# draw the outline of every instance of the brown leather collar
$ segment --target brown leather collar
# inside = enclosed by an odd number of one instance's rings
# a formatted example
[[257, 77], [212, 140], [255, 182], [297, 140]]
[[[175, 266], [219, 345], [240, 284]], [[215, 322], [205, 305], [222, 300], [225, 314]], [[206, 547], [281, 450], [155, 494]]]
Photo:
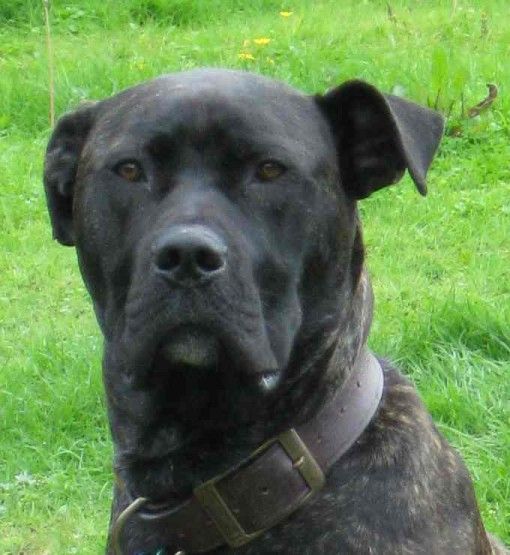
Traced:
[[[121, 513], [114, 525], [112, 535], [114, 545], [119, 555], [130, 555], [141, 551], [154, 550], [164, 545], [170, 549], [169, 553], [182, 552], [187, 554], [207, 552], [224, 544], [237, 547], [247, 543], [291, 514], [324, 485], [326, 472], [356, 441], [374, 416], [381, 398], [383, 386], [383, 374], [379, 362], [368, 350], [362, 349], [349, 379], [328, 404], [323, 407], [313, 419], [268, 441], [248, 457], [240, 466], [197, 487], [193, 496], [177, 508], [154, 514], [142, 511], [146, 498], [137, 498]], [[137, 532], [124, 540], [124, 532], [132, 526]]]

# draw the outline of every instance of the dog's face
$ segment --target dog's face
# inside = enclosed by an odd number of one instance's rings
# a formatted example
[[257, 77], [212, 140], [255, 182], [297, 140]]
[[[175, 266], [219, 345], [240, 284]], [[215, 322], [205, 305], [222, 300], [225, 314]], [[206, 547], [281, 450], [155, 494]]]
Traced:
[[45, 181], [55, 238], [65, 244], [76, 244], [82, 274], [90, 292], [106, 343], [105, 365], [107, 390], [121, 392], [110, 396], [110, 411], [130, 391], [144, 392], [137, 417], [143, 421], [174, 420], [190, 434], [198, 428], [238, 425], [251, 420], [265, 401], [299, 378], [300, 364], [315, 334], [335, 329], [354, 292], [363, 264], [355, 201], [400, 178], [406, 167], [423, 193], [425, 174], [443, 130], [439, 116], [395, 97], [385, 97], [364, 83], [351, 82], [322, 97], [309, 97], [286, 86], [252, 74], [215, 70], [204, 70], [165, 76], [62, 117], [48, 146]]
[[221, 368], [219, 379], [258, 376], [266, 387], [279, 379], [277, 373], [287, 366], [293, 342], [301, 323], [303, 304], [299, 291], [307, 261], [318, 254], [321, 239], [336, 219], [353, 218], [346, 201], [336, 202], [327, 186], [334, 182], [334, 157], [325, 122], [320, 120], [308, 99], [282, 86], [276, 87], [258, 78], [220, 73], [192, 73], [164, 78], [127, 92], [100, 107], [93, 133], [84, 146], [74, 200], [75, 214], [74, 229], [83, 272], [94, 299], [108, 342], [140, 382], [166, 379], [180, 374], [197, 377]]

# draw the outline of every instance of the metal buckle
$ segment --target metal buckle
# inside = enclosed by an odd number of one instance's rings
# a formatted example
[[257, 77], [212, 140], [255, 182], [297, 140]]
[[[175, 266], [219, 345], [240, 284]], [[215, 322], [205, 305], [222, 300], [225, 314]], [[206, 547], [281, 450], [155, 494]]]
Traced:
[[256, 458], [271, 446], [276, 443], [280, 444], [291, 460], [294, 468], [298, 470], [309, 488], [309, 492], [294, 505], [290, 507], [287, 513], [267, 527], [248, 534], [222, 498], [215, 485], [231, 472], [229, 472], [214, 478], [197, 487], [194, 491], [194, 495], [216, 525], [229, 547], [239, 547], [251, 541], [302, 505], [316, 492], [322, 488], [325, 482], [325, 477], [323, 471], [298, 434], [294, 429], [290, 429], [265, 443], [250, 455], [246, 462]]

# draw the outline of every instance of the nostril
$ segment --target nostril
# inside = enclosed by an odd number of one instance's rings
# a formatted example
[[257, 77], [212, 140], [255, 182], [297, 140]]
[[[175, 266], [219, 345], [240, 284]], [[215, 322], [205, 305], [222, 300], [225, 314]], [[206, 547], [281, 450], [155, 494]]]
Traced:
[[156, 260], [156, 264], [159, 269], [165, 271], [171, 271], [177, 268], [181, 263], [181, 254], [178, 248], [168, 248], [161, 251], [158, 255]]
[[182, 225], [171, 227], [158, 237], [151, 247], [153, 259], [153, 264], [159, 275], [175, 284], [179, 284], [189, 286], [196, 283], [203, 283], [209, 278], [217, 277], [220, 272], [226, 268], [228, 248], [223, 238], [207, 227], [196, 225]]
[[224, 264], [224, 260], [222, 255], [218, 252], [207, 248], [198, 248], [195, 253], [195, 263], [198, 269], [204, 272], [213, 272], [218, 270], [222, 268]]

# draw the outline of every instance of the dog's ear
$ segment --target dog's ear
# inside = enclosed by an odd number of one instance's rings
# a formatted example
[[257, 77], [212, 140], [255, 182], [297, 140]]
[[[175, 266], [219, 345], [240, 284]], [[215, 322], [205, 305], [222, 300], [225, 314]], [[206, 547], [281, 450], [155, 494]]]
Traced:
[[44, 174], [44, 183], [47, 201], [53, 232], [53, 237], [64, 245], [70, 246], [74, 245], [73, 219], [73, 191], [78, 165], [82, 150], [89, 132], [94, 122], [97, 104], [91, 102], [64, 116], [59, 119], [51, 137], [46, 152]]
[[443, 133], [443, 118], [436, 112], [395, 96], [380, 93], [376, 88], [362, 81], [354, 80], [346, 83], [332, 90], [323, 96], [316, 97], [318, 104], [329, 123], [336, 141], [341, 176], [345, 189], [355, 198], [360, 199], [385, 186], [398, 182], [407, 168], [420, 194], [426, 195], [426, 174]]

